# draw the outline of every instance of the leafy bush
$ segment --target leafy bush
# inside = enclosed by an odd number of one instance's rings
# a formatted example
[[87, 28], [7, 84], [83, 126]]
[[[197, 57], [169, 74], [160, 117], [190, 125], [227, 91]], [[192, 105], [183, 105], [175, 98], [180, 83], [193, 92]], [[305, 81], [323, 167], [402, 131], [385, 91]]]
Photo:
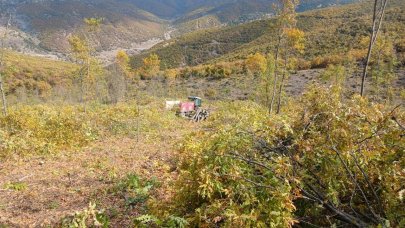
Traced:
[[187, 227], [188, 223], [185, 219], [179, 217], [173, 216], [169, 216], [165, 219], [162, 220], [152, 215], [144, 215], [137, 217], [135, 220], [135, 224], [139, 227], [149, 227], [154, 226], [172, 228], [183, 228]]
[[152, 54], [148, 57], [143, 59], [143, 66], [139, 69], [140, 73], [141, 79], [145, 80], [149, 80], [158, 75], [159, 74], [161, 61], [159, 58], [159, 56], [155, 54]]
[[133, 220], [136, 227], [169, 227], [178, 228], [185, 227], [188, 223], [185, 219], [172, 215], [162, 215], [162, 213], [158, 213], [158, 215], [148, 214], [154, 212], [150, 207], [154, 205], [149, 202], [155, 200], [154, 198], [155, 188], [160, 186], [155, 178], [150, 179], [146, 179], [142, 178], [136, 174], [128, 174], [125, 178], [118, 182], [117, 186], [112, 190], [120, 196], [124, 196], [126, 207], [131, 208], [136, 208], [137, 212], [144, 213]]
[[403, 215], [403, 182], [401, 176], [404, 151], [403, 128], [401, 124], [405, 119], [405, 112], [399, 107], [394, 108], [372, 103], [358, 96], [343, 102], [340, 94], [333, 89], [329, 90], [317, 87], [307, 92], [302, 99], [291, 103], [283, 116], [275, 116], [269, 117], [262, 107], [248, 102], [239, 102], [228, 105], [220, 104], [221, 109], [213, 117], [213, 123], [206, 127], [204, 131], [191, 136], [184, 143], [181, 150], [180, 176], [177, 185], [178, 191], [173, 202], [174, 212], [187, 218], [193, 226], [235, 226], [287, 227], [297, 223], [311, 223], [322, 226], [403, 226], [405, 222]]
[[24, 106], [11, 108], [7, 117], [0, 117], [0, 148], [0, 157], [6, 157], [12, 155], [25, 155], [39, 153], [52, 153], [62, 149], [68, 149], [74, 147], [79, 147], [85, 145], [97, 136], [96, 132], [87, 121], [83, 112], [77, 111], [73, 106], [67, 106], [56, 109], [50, 106], [38, 105], [40, 106]]
[[307, 70], [311, 68], [311, 62], [309, 61], [307, 61], [303, 59], [298, 59], [298, 64], [297, 62], [298, 70]]
[[187, 79], [191, 77], [199, 77], [217, 79], [221, 79], [230, 77], [234, 72], [236, 68], [235, 67], [236, 63], [229, 63], [221, 62], [223, 63], [219, 63], [211, 65], [201, 65], [193, 67], [189, 67], [182, 69], [179, 73], [179, 77]]
[[246, 68], [248, 69], [250, 73], [254, 75], [258, 75], [262, 74], [266, 71], [267, 67], [267, 60], [265, 56], [260, 53], [255, 53], [257, 54], [252, 54], [248, 56], [247, 57], [245, 61]]
[[222, 63], [224, 64], [218, 64], [211, 66], [207, 66], [205, 69], [205, 77], [210, 77], [214, 79], [221, 79], [226, 78], [230, 76], [232, 72], [232, 70], [229, 65]]
[[117, 186], [117, 190], [124, 193], [125, 194], [125, 198], [126, 204], [128, 207], [134, 207], [138, 205], [138, 204], [142, 204], [146, 202], [149, 198], [150, 194], [150, 191], [157, 185], [157, 181], [153, 179], [145, 181], [135, 174], [128, 174], [126, 178], [120, 182]]
[[[264, 127], [266, 120], [266, 111], [254, 103], [248, 102], [237, 102], [229, 105], [222, 103], [218, 104], [221, 109], [212, 117], [213, 121], [211, 127], [213, 131], [197, 133], [184, 142], [181, 151], [181, 172], [180, 179], [176, 187], [178, 191], [174, 201], [175, 207], [179, 210], [175, 211], [185, 216], [193, 226], [217, 226], [242, 227], [251, 226], [256, 227], [277, 226], [284, 227], [293, 224], [292, 213], [294, 209], [290, 192], [290, 186], [276, 179], [274, 173], [268, 172], [261, 173], [260, 177], [255, 176], [258, 170], [240, 161], [233, 159], [233, 153], [247, 153], [251, 151], [252, 139], [249, 135], [241, 134], [242, 130], [250, 128], [257, 129]], [[255, 187], [255, 183], [261, 180], [267, 180], [260, 185], [267, 186], [266, 188]], [[287, 171], [280, 166], [280, 172]]]
[[110, 135], [123, 135], [131, 137], [141, 134], [147, 138], [154, 139], [165, 136], [160, 133], [162, 129], [173, 128], [177, 127], [172, 123], [177, 119], [174, 115], [162, 115], [162, 102], [145, 97], [142, 101], [147, 103], [147, 108], [139, 109], [137, 104], [133, 103], [121, 103], [113, 106], [109, 105], [92, 104], [85, 107], [78, 105], [43, 105], [21, 106], [12, 106], [7, 117], [0, 116], [0, 158], [9, 158], [13, 156], [23, 156], [39, 154], [48, 154], [57, 153], [60, 151], [81, 148], [96, 139]]
[[27, 189], [27, 184], [23, 182], [9, 182], [5, 184], [4, 184], [3, 188], [7, 190], [22, 191]]
[[113, 134], [120, 135], [128, 135], [133, 134], [136, 130], [136, 121], [138, 117], [138, 106], [133, 103], [120, 103], [113, 106], [109, 106], [101, 105], [94, 107], [88, 112], [89, 118], [93, 120], [93, 125], [95, 124], [100, 129], [105, 129], [109, 132]]
[[338, 65], [343, 63], [344, 61], [344, 57], [340, 55], [330, 55], [326, 56], [315, 57], [311, 62], [311, 68], [325, 68], [330, 65]]

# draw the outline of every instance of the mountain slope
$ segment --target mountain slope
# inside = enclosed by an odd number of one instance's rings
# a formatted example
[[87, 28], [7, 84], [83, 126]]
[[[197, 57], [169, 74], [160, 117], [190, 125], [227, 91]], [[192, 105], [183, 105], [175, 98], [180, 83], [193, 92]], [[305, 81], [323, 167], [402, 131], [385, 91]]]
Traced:
[[4, 57], [6, 67], [2, 73], [5, 78], [5, 87], [9, 102], [13, 103], [16, 99], [21, 101], [34, 94], [35, 94], [37, 98], [42, 98], [44, 99], [49, 98], [57, 94], [64, 96], [71, 90], [74, 79], [74, 71], [77, 70], [77, 65], [68, 62], [52, 60], [43, 57], [23, 55], [19, 53], [7, 51]]
[[[206, 9], [202, 11], [200, 10], [200, 16], [204, 16], [207, 14], [215, 15], [219, 17], [222, 22], [227, 22], [241, 16], [243, 16], [254, 13], [267, 13], [272, 11], [272, 4], [276, 3], [276, 0], [131, 0], [136, 6], [161, 17], [172, 19], [178, 17], [185, 17], [192, 12], [200, 9]], [[333, 0], [303, 0], [298, 9], [300, 11], [311, 9], [318, 7], [324, 7], [329, 5], [340, 4], [351, 2], [355, 0], [339, 0], [341, 1]], [[193, 19], [197, 16], [194, 14]]]
[[[160, 44], [155, 46], [147, 52], [133, 58], [132, 65], [137, 66], [140, 62], [140, 60], [151, 53], [156, 53], [161, 57], [163, 66], [171, 67], [190, 66], [212, 62], [242, 59], [249, 54], [256, 52], [267, 52], [273, 50], [275, 41], [274, 31], [274, 19], [256, 21], [242, 25], [210, 29], [194, 32]], [[360, 3], [337, 7], [333, 7], [305, 12], [298, 15], [298, 27], [305, 31], [307, 36], [306, 51], [304, 58], [309, 59], [327, 54], [330, 55], [341, 53], [349, 47], [354, 48], [359, 47], [359, 40], [362, 35], [367, 35], [370, 24], [369, 12], [372, 6], [369, 2]], [[390, 2], [386, 16], [386, 22], [384, 22], [384, 31], [391, 31], [395, 30], [402, 31], [397, 34], [399, 40], [405, 31], [405, 4], [400, 0], [395, 0]]]
[[[93, 36], [94, 43], [99, 51], [122, 49], [134, 49], [134, 46], [138, 47], [140, 43], [150, 40], [164, 39], [165, 33], [174, 27], [176, 31], [173, 35], [178, 36], [192, 31], [220, 26], [231, 23], [236, 24], [260, 18], [271, 12], [271, 6], [276, 0], [73, 0], [69, 1], [61, 0], [0, 0], [0, 7], [0, 24], [4, 26], [7, 15], [10, 11], [13, 16], [12, 24], [15, 31], [24, 35], [27, 39], [23, 38], [24, 43], [18, 46], [24, 46], [34, 52], [48, 52], [65, 53], [70, 49], [66, 38], [73, 33], [79, 33], [83, 31], [83, 18], [90, 17], [103, 17], [104, 21], [99, 33]], [[355, 0], [306, 0], [299, 6], [301, 10], [320, 6], [325, 6], [339, 2], [349, 2]]]
[[83, 18], [90, 17], [102, 17], [104, 20], [100, 33], [97, 40], [100, 44], [100, 49], [107, 49], [115, 47], [123, 47], [128, 46], [133, 42], [141, 42], [156, 37], [161, 37], [165, 28], [165, 22], [153, 15], [137, 8], [132, 4], [127, 3], [123, 1], [111, 1], [107, 0], [101, 1], [55, 1], [36, 3], [29, 3], [23, 4], [17, 7], [17, 17], [26, 24], [25, 30], [37, 34], [41, 41], [41, 46], [48, 50], [59, 51], [67, 51], [67, 37], [70, 33], [79, 32], [83, 23]]

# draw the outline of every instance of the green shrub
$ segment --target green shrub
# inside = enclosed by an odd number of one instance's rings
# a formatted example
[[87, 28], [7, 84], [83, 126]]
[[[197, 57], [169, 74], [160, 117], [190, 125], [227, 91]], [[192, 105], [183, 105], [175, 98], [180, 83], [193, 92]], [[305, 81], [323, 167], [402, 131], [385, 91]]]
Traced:
[[98, 210], [96, 204], [90, 202], [88, 208], [86, 208], [81, 211], [77, 211], [74, 215], [70, 216], [67, 217], [63, 219], [60, 225], [60, 227], [65, 228], [75, 228], [96, 227], [101, 227], [105, 228], [109, 227], [110, 221], [108, 217], [105, 214], [103, 210]]
[[66, 106], [58, 108], [41, 105], [36, 106], [30, 106], [12, 107], [9, 111], [9, 115], [5, 117], [0, 117], [0, 133], [2, 137], [0, 139], [0, 157], [6, 157], [12, 155], [20, 155], [53, 153], [59, 150], [82, 146], [93, 140], [97, 137], [97, 132], [89, 123], [83, 112], [77, 111], [73, 106]]
[[126, 206], [130, 207], [134, 207], [138, 205], [139, 204], [143, 204], [149, 199], [150, 195], [150, 191], [157, 185], [157, 181], [155, 179], [147, 180], [146, 181], [140, 178], [138, 175], [134, 174], [128, 174], [126, 178], [119, 182], [116, 190], [126, 194], [125, 200]]
[[143, 101], [148, 106], [141, 109], [134, 103], [124, 103], [113, 105], [87, 104], [86, 108], [80, 105], [43, 105], [21, 106], [12, 106], [7, 116], [0, 116], [0, 158], [9, 158], [13, 156], [22, 156], [42, 154], [50, 154], [57, 153], [63, 150], [78, 149], [89, 144], [96, 139], [112, 135], [118, 135], [132, 137], [136, 135], [141, 134], [149, 139], [155, 139], [159, 137], [164, 137], [161, 133], [161, 129], [175, 128], [174, 122], [177, 118], [169, 113], [162, 114], [162, 101], [145, 97]]
[[28, 186], [27, 185], [26, 183], [22, 182], [10, 182], [6, 183], [4, 186], [3, 185], [4, 189], [8, 190], [21, 191], [26, 190]]
[[323, 89], [318, 86], [310, 89], [301, 99], [289, 104], [288, 108], [282, 116], [268, 116], [264, 108], [249, 102], [238, 102], [230, 104], [219, 103], [220, 110], [211, 117], [213, 122], [197, 133], [189, 137], [182, 145], [181, 154], [180, 176], [176, 186], [177, 192], [172, 204], [174, 213], [186, 217], [192, 226], [258, 227], [287, 227], [297, 223], [311, 223], [321, 226], [386, 226], [388, 225], [402, 227], [405, 223], [402, 207], [403, 203], [403, 182], [401, 176], [404, 152], [403, 130], [401, 125], [405, 120], [405, 111], [399, 107], [394, 108], [372, 103], [358, 96], [343, 102], [340, 95], [335, 89]]
[[344, 63], [345, 58], [343, 56], [339, 55], [329, 55], [325, 56], [315, 57], [311, 62], [311, 68], [325, 68], [330, 65], [338, 65]]
[[[245, 129], [252, 128], [251, 130], [259, 129], [264, 126], [267, 120], [265, 109], [251, 102], [236, 102], [231, 104], [221, 103], [217, 105], [222, 108], [211, 117], [213, 122], [209, 127], [212, 131], [198, 133], [188, 138], [184, 143], [181, 150], [181, 176], [176, 186], [178, 190], [174, 202], [176, 208], [175, 212], [185, 216], [193, 226], [197, 226], [260, 227], [272, 226], [285, 227], [293, 223], [292, 213], [294, 209], [290, 192], [290, 186], [276, 179], [274, 174], [270, 172], [263, 172], [259, 178], [255, 176], [257, 169], [251, 167], [243, 162], [232, 158], [232, 153], [250, 153], [252, 142], [252, 136], [240, 133]], [[266, 179], [264, 184], [269, 188], [260, 188], [255, 186], [254, 182], [260, 182], [260, 179]]]
[[232, 73], [232, 70], [228, 64], [221, 63], [223, 64], [219, 64], [206, 66], [205, 71], [205, 77], [210, 77], [214, 79], [221, 79], [229, 77]]

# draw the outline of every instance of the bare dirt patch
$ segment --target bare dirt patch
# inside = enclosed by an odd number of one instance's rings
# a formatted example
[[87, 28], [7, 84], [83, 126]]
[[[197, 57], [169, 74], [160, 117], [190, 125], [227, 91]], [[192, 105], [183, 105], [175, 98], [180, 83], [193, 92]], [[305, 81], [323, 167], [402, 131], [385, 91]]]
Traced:
[[[119, 196], [112, 196], [106, 193], [116, 185], [116, 181], [130, 173], [134, 173], [142, 177], [148, 178], [155, 177], [164, 185], [167, 181], [176, 175], [173, 161], [175, 152], [174, 146], [176, 142], [183, 134], [178, 132], [169, 132], [163, 140], [153, 140], [141, 138], [138, 143], [136, 139], [125, 137], [112, 137], [95, 143], [89, 147], [75, 152], [65, 152], [53, 157], [36, 157], [15, 161], [8, 161], [0, 165], [0, 223], [12, 227], [39, 227], [57, 224], [62, 218], [87, 207], [90, 202], [96, 202], [99, 207], [112, 209], [116, 214], [111, 221], [111, 225], [122, 227], [131, 226], [131, 216], [137, 214], [137, 210], [130, 210], [124, 207], [123, 199]], [[162, 198], [167, 197], [163, 193]], [[126, 213], [121, 213], [124, 209]]]

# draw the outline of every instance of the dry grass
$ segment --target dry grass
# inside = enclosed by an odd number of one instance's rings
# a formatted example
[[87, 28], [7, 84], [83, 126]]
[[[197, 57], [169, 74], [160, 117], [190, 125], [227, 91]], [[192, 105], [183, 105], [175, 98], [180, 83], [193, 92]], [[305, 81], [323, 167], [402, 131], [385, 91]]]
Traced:
[[[57, 224], [63, 218], [87, 207], [90, 202], [97, 202], [98, 208], [105, 209], [111, 217], [111, 226], [116, 227], [126, 227], [132, 224], [132, 220], [138, 213], [137, 208], [128, 209], [122, 196], [112, 194], [108, 191], [116, 185], [118, 180], [130, 173], [134, 173], [144, 178], [156, 177], [162, 185], [162, 190], [167, 183], [176, 176], [174, 158], [176, 141], [196, 127], [187, 121], [179, 120], [183, 128], [175, 132], [171, 131], [161, 132], [163, 139], [154, 141], [140, 137], [139, 142], [132, 138], [124, 137], [112, 137], [96, 142], [92, 145], [79, 151], [65, 152], [53, 157], [33, 157], [28, 160], [8, 161], [0, 165], [0, 223], [14, 227], [34, 227]], [[16, 190], [5, 186], [11, 182], [11, 186], [20, 184], [24, 186], [22, 190]], [[158, 196], [163, 199], [169, 197], [163, 190]]]

